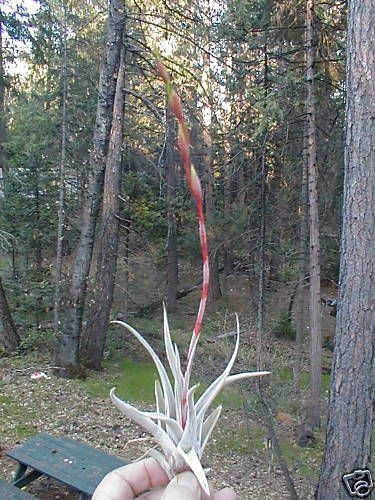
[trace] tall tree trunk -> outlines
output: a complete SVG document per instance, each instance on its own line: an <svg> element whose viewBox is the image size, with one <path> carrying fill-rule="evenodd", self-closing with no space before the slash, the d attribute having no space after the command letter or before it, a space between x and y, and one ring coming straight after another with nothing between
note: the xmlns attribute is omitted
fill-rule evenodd
<svg viewBox="0 0 375 500"><path fill-rule="evenodd" d="M167 244L167 287L166 298L168 311L172 312L177 310L178 270L177 237L177 229L175 209L176 179L176 160L174 152L174 120L167 103L166 112L166 130L165 167L165 174L167 186L168 231Z"/></svg>
<svg viewBox="0 0 375 500"><path fill-rule="evenodd" d="M125 43L121 50L120 63L118 73L113 112L113 117L107 156L105 174L101 228L99 236L99 246L93 295L90 305L88 324L83 341L82 350L82 358L85 365L93 369L100 370L102 361L113 298L115 282L118 247L120 198L122 165L122 155L125 89Z"/></svg>
<svg viewBox="0 0 375 500"><path fill-rule="evenodd" d="M12 351L17 348L20 342L20 338L19 336L11 314L2 283L1 276L0 278L0 347L2 347L7 351Z"/></svg>
<svg viewBox="0 0 375 500"><path fill-rule="evenodd" d="M295 321L296 335L294 374L294 385L296 396L299 396L300 390L303 341L304 337L305 321L305 291L306 279L307 257L307 205L308 201L307 184L307 164L306 147L304 147L304 155L302 168L301 191L300 214L299 252L298 275L298 280L296 294Z"/></svg>
<svg viewBox="0 0 375 500"><path fill-rule="evenodd" d="M264 327L265 279L265 257L266 235L266 165L267 143L267 134L266 132L263 142L261 161L260 182L260 227L259 250L258 273L258 293L257 316L257 370L260 370L262 365L262 348ZM268 58L267 45L265 42L264 49L263 87L265 103L267 102L268 90ZM259 389L262 383L259 382Z"/></svg>
<svg viewBox="0 0 375 500"><path fill-rule="evenodd" d="M105 168L105 161L112 118L113 104L123 36L125 17L125 6L123 0L110 0L109 15L107 26L106 44L101 65L96 118L93 137L93 147L90 153L90 170L82 209L80 238L76 249L71 276L71 282L67 297L62 333L59 339L56 356L56 363L60 368L56 369L55 373L60 376L76 376L80 374L79 351L83 311L86 296L87 284L91 261L96 223L103 189L103 180Z"/></svg>
<svg viewBox="0 0 375 500"><path fill-rule="evenodd" d="M0 198L4 198L4 186L5 164L6 158L4 146L6 142L6 134L5 111L5 76L3 58L3 27L1 5L0 7Z"/></svg>
<svg viewBox="0 0 375 500"><path fill-rule="evenodd" d="M233 267L233 256L231 250L231 245L230 241L228 237L230 222L231 194L231 178L232 170L231 165L230 154L227 157L229 161L226 163L225 167L223 183L224 197L224 219L225 217L224 226L223 244L224 254L224 268L223 272L224 276L223 283L223 288L225 294L227 290L227 279L232 271ZM230 153L230 145L228 152Z"/></svg>
<svg viewBox="0 0 375 500"><path fill-rule="evenodd" d="M371 439L374 422L375 356L375 277L374 254L375 228L375 133L374 122L375 42L375 5L373 0L350 0L349 11L347 53L347 87L345 168L343 219L340 270L340 288L336 326L335 347L330 390L328 420L325 451L317 494L319 500L331 498L342 500L349 498L341 477L354 470L370 468L371 458Z"/></svg>
<svg viewBox="0 0 375 500"><path fill-rule="evenodd" d="M36 272L38 279L41 279L42 271L42 244L41 237L40 204L40 187L38 167L37 165L34 166L35 172L34 197L35 203L35 207L34 218L36 222L36 229L33 236L34 240L35 258L35 266Z"/></svg>
<svg viewBox="0 0 375 500"><path fill-rule="evenodd" d="M211 303L217 300L222 296L220 286L218 257L215 234L212 221L215 206L214 193L214 177L212 169L213 168L212 161L212 138L210 132L206 129L204 133L204 158L207 182L206 185L206 212L207 220L209 220L211 226L208 232L208 245L211 252L209 261L210 273L210 279L208 299Z"/></svg>
<svg viewBox="0 0 375 500"><path fill-rule="evenodd" d="M225 160L223 176L224 211L224 222L223 247L224 259L223 286L224 294L227 290L227 279L233 268L233 255L231 249L231 243L229 239L230 217L232 197L233 162L233 138L231 132L231 127L233 122L232 87L231 83L233 75L232 47L229 45L226 63L227 68L226 79L226 90L227 120L228 126L224 138L224 146Z"/></svg>
<svg viewBox="0 0 375 500"><path fill-rule="evenodd" d="M56 248L55 292L54 303L54 330L56 334L59 334L61 322L60 315L61 311L62 291L62 275L63 253L64 228L65 220L65 178L66 156L67 117L67 35L66 12L66 3L64 0L63 7L63 45L62 68L61 74L62 80L62 94L61 137L60 169L59 176L59 194L58 217L57 243Z"/></svg>
<svg viewBox="0 0 375 500"><path fill-rule="evenodd" d="M125 245L123 259L124 264L123 283L124 292L123 295L122 311L121 312L124 320L126 320L129 314L129 271L130 239L130 230L131 224L130 215L128 215L127 220L124 227L125 231Z"/></svg>
<svg viewBox="0 0 375 500"><path fill-rule="evenodd" d="M203 51L202 60L202 86L204 90L202 111L202 115L205 128L203 134L203 146L204 150L203 155L205 169L206 187L206 215L208 223L208 247L210 251L209 263L210 271L210 278L208 299L211 303L217 300L222 296L220 285L218 255L217 241L215 228L213 224L213 220L215 208L215 193L213 163L213 146L212 141L213 119L212 106L210 100L213 94L211 85L212 77L210 48L211 44L212 8L210 0L203 0L202 5L203 12L204 38L208 50Z"/></svg>
<svg viewBox="0 0 375 500"><path fill-rule="evenodd" d="M306 21L306 68L307 90L306 108L307 118L307 152L308 174L309 208L310 240L310 338L310 397L308 415L308 421L313 428L320 427L321 415L321 329L320 306L320 257L318 203L317 184L318 171L317 166L316 143L315 104L314 77L314 64L315 44L314 27L315 23L314 0L307 0Z"/></svg>
<svg viewBox="0 0 375 500"><path fill-rule="evenodd" d="M258 294L257 317L257 340L256 338L257 371L261 370L262 362L262 347L264 327L264 303L265 299L264 295L265 287L265 238L266 234L265 227L265 217L266 201L265 197L266 177L265 163L266 147L265 143L261 161L261 181L260 214L260 233L259 250L258 281Z"/></svg>

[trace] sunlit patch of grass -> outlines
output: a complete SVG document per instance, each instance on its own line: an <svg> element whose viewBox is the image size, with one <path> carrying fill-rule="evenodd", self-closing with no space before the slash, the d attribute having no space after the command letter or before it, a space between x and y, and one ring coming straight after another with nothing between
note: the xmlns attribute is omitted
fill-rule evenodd
<svg viewBox="0 0 375 500"><path fill-rule="evenodd" d="M130 401L142 401L148 403L152 403L155 401L154 390L155 381L158 377L157 370L154 365L150 363L136 362L129 360L114 361L113 360L105 362L105 367L107 371L105 377L90 377L80 383L90 396L104 399L108 398L110 389L115 386L117 395L123 399ZM243 407L243 397L236 390L229 388L225 388L217 397L214 404L218 405L221 404L227 408L234 408ZM196 399L200 396L208 386L207 382L199 385L196 394Z"/></svg>
<svg viewBox="0 0 375 500"><path fill-rule="evenodd" d="M108 362L105 364L108 373L105 379L93 378L89 378L82 382L82 386L86 389L89 395L93 397L108 398L110 389L116 386L116 392L119 397L125 400L134 401L142 401L150 403L154 401L154 383L157 377L157 371L153 364L136 362L129 360L122 360L124 361Z"/></svg>

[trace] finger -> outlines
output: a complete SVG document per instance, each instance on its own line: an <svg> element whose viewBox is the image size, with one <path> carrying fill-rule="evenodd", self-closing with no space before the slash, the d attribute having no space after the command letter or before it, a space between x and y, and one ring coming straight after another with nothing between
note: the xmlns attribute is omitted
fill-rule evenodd
<svg viewBox="0 0 375 500"><path fill-rule="evenodd" d="M221 490L214 493L213 500L236 500L236 494L232 488L225 488Z"/></svg>
<svg viewBox="0 0 375 500"><path fill-rule="evenodd" d="M174 477L165 490L161 500L201 500L201 494L202 490L195 476L192 472L184 472Z"/></svg>
<svg viewBox="0 0 375 500"><path fill-rule="evenodd" d="M165 488L157 488L142 494L136 498L138 499L136 500L162 500L162 496L165 490Z"/></svg>
<svg viewBox="0 0 375 500"><path fill-rule="evenodd" d="M115 470L106 475L98 487L95 492L92 500L131 500L138 495L147 491L153 488L157 488L168 484L169 479L166 473L155 459L150 458L128 465Z"/></svg>

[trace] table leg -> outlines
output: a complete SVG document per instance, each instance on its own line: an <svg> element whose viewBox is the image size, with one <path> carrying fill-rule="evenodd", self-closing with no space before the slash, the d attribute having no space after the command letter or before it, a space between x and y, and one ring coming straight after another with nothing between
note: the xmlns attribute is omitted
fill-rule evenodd
<svg viewBox="0 0 375 500"><path fill-rule="evenodd" d="M82 492L81 492L79 496L79 500L90 500L91 498L92 497L88 495Z"/></svg>
<svg viewBox="0 0 375 500"><path fill-rule="evenodd" d="M15 474L13 482L15 482L19 480L19 479L23 477L27 469L27 465L20 463L19 462L17 470Z"/></svg>
<svg viewBox="0 0 375 500"><path fill-rule="evenodd" d="M19 488L21 488L29 484L36 479L43 475L43 473L39 471L35 470L33 470L27 474L25 474L21 477L15 481L14 480L13 485Z"/></svg>

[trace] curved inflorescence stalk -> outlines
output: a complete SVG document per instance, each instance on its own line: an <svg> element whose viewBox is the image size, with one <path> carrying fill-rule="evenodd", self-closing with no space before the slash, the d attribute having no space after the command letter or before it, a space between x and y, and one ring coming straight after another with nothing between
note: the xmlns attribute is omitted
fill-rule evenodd
<svg viewBox="0 0 375 500"><path fill-rule="evenodd" d="M178 95L172 87L169 74L162 62L158 59L157 66L159 73L165 84L168 101L178 123L178 143L187 182L191 193L196 203L203 265L203 281L201 298L198 312L187 356L187 362L182 393L181 407L183 422L183 426L185 426L188 387L197 343L199 338L201 326L208 296L209 282L209 271L208 248L203 205L203 198L201 184L194 166L192 165L190 155L190 134L183 116L183 110L181 101Z"/></svg>
<svg viewBox="0 0 375 500"><path fill-rule="evenodd" d="M179 352L177 346L172 344L166 310L164 305L164 341L167 358L172 377L171 379L156 353L142 335L129 325L120 321L112 322L122 326L137 338L150 355L157 369L160 380L155 381L156 412L144 412L121 400L116 396L113 388L110 393L111 400L122 412L152 435L163 451L150 450L171 478L182 471L191 470L197 478L204 491L209 495L209 489L205 473L201 464L202 454L220 415L222 407L218 407L206 416L211 405L223 387L238 380L266 375L270 373L266 371L248 372L230 375L239 347L239 323L237 317L237 334L235 347L231 359L223 372L204 392L195 403L194 397L197 386L189 387L192 365L208 296L209 276L208 250L204 216L202 191L200 181L195 169L190 160L190 145L189 132L184 119L181 101L171 85L169 74L162 62L158 59L157 66L160 75L165 83L168 100L179 126L178 143L187 182L191 193L196 203L203 263L203 283L201 299L187 357L187 365L184 375L182 371Z"/></svg>

